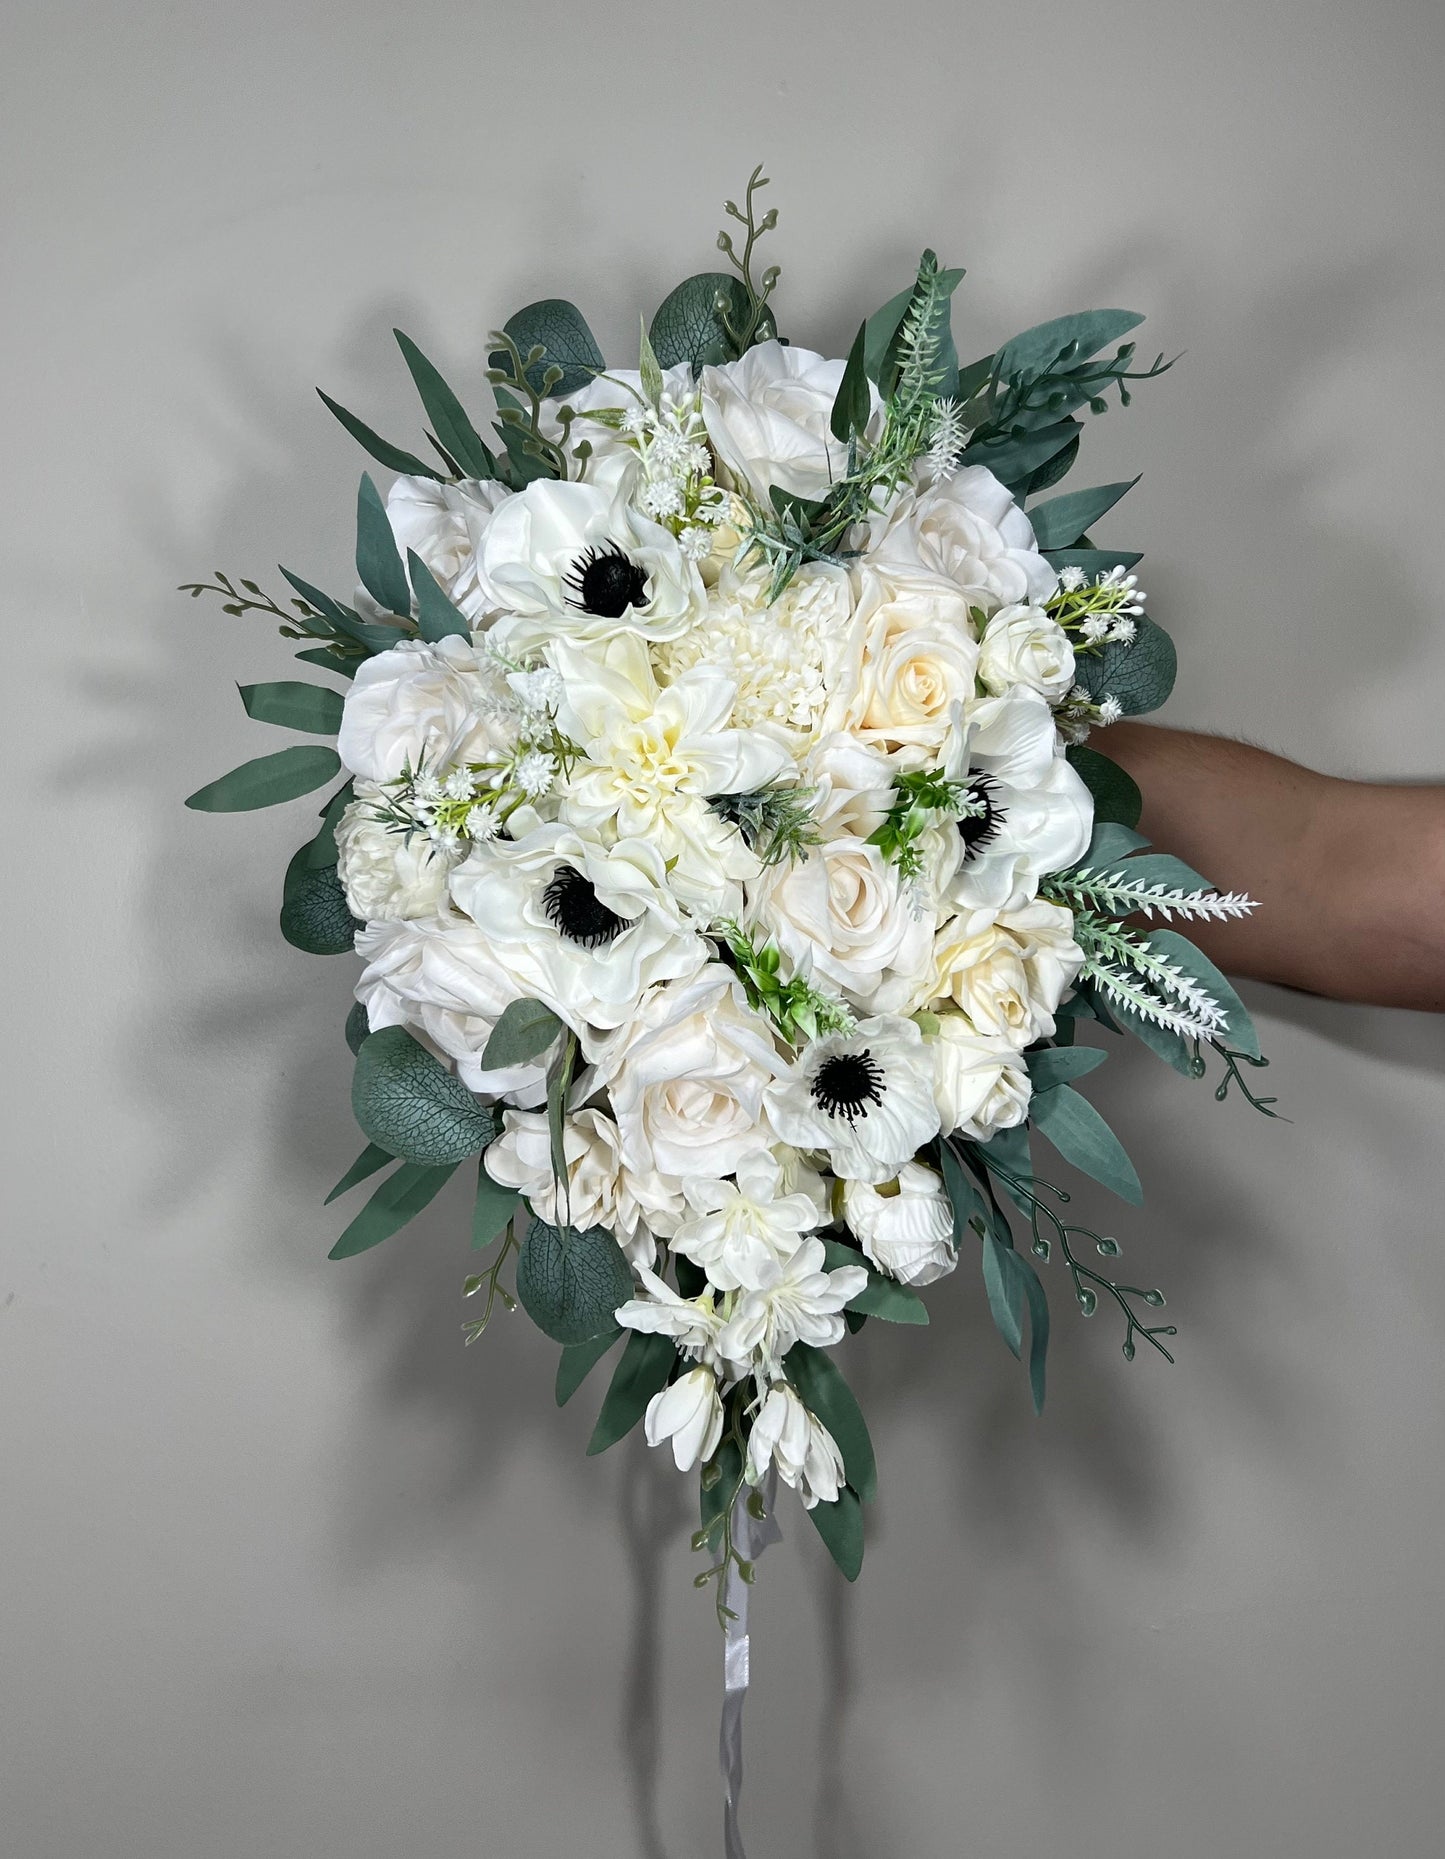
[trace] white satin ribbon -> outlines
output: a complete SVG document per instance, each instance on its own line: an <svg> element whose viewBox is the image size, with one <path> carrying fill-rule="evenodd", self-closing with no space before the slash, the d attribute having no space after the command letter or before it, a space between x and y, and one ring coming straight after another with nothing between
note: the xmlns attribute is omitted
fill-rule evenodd
<svg viewBox="0 0 1445 1859"><path fill-rule="evenodd" d="M734 1617L726 1622L724 1653L724 1699L722 1707L719 1748L724 1787L724 1859L747 1859L739 1826L739 1806L742 1788L742 1716L750 1679L749 1586L738 1574L736 1564L730 1561L725 1577L724 1601ZM757 1522L746 1508L750 1491L745 1486L735 1501L731 1526L733 1543L744 1558L755 1564L765 1547L782 1539L775 1517L777 1474L771 1467L763 1487L764 1519Z"/></svg>

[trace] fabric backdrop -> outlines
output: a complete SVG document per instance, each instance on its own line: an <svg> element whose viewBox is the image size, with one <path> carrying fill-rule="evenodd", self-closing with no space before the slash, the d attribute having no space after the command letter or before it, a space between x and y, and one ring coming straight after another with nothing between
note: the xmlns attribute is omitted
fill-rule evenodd
<svg viewBox="0 0 1445 1859"><path fill-rule="evenodd" d="M1145 584L1184 664L1167 720L1243 735L1339 774L1442 777L1443 16L1431 0L1064 0L555 5L23 0L6 23L4 398L0 413L8 1050L0 1395L3 1842L13 1859L709 1858L718 1852L718 1635L687 1547L690 1492L639 1447L584 1460L596 1389L559 1414L550 1400L555 1350L519 1316L463 1351L466 1210L460 1185L375 1255L328 1264L339 1215L320 1198L356 1152L341 1031L354 964L293 952L274 926L280 875L307 809L219 820L182 811L185 793L275 741L244 717L231 682L288 675L275 634L171 591L214 567L271 579L275 561L344 586L359 453L313 397L318 383L388 432L416 431L411 389L389 331L399 323L476 399L486 330L536 296L574 296L614 358L633 356L637 315L687 272L712 267L720 204L761 157L774 177L782 326L842 354L861 315L905 283L925 242L969 269L955 319L967 355L1046 315L1103 302L1148 311L1143 341L1186 356L1088 432L1081 484L1145 473L1107 535L1147 550ZM1080 1322L1056 1277L1051 1402L1037 1423L968 1265L935 1293L925 1335L871 1326L847 1352L883 1468L863 1581L847 1591L792 1504L759 1585L746 1818L754 1857L1185 1859L1428 1859L1445 1809L1445 1354L1442 1022L1250 989L1288 1123L1265 1122L1131 1052L1101 1074L1097 1101L1130 1132L1149 1205L1105 1216L1182 1327L1178 1366L1122 1359L1109 1315Z"/></svg>

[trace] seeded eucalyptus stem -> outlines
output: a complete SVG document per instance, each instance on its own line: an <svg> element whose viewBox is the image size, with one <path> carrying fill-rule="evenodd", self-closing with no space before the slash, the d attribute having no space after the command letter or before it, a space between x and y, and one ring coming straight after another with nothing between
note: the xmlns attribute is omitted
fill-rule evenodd
<svg viewBox="0 0 1445 1859"><path fill-rule="evenodd" d="M749 315L741 329L733 325L725 296L719 295L716 312L739 357L756 343L770 339L774 333L770 319L765 320L767 303L780 275L779 267L769 266L756 285L751 272L752 255L758 239L777 225L777 208L770 208L758 222L754 214L754 193L769 184L761 163L753 171L747 184L743 211L731 200L725 201L725 211L745 228L747 236L741 260L736 253L731 235L725 228L718 233L717 244L738 272L749 301Z"/></svg>

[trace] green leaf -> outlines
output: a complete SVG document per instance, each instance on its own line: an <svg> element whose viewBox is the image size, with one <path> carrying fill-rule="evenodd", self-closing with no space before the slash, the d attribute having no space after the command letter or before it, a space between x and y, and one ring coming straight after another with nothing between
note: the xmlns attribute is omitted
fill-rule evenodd
<svg viewBox="0 0 1445 1859"><path fill-rule="evenodd" d="M324 1204L328 1205L357 1185L394 1161L395 1157L387 1151L374 1144L369 1144L325 1198Z"/></svg>
<svg viewBox="0 0 1445 1859"><path fill-rule="evenodd" d="M470 639L471 631L469 624L438 584L427 566L415 552L408 549L407 560L412 588L416 599L418 636L429 642L435 642L452 634Z"/></svg>
<svg viewBox="0 0 1445 1859"><path fill-rule="evenodd" d="M695 376L703 365L724 363L735 355L732 343L715 307L721 295L735 329L747 322L751 307L746 290L738 279L727 273L703 273L690 277L668 294L653 316L648 333L657 360L663 368L689 363Z"/></svg>
<svg viewBox="0 0 1445 1859"><path fill-rule="evenodd" d="M317 789L335 776L342 764L333 748L309 746L296 746L247 762L187 797L185 806L199 811L224 812L252 810L282 803Z"/></svg>
<svg viewBox="0 0 1445 1859"><path fill-rule="evenodd" d="M403 1227L432 1200L453 1172L456 1164L440 1167L428 1167L405 1163L383 1181L362 1210L341 1235L327 1257L335 1260L352 1257L381 1243Z"/></svg>
<svg viewBox="0 0 1445 1859"><path fill-rule="evenodd" d="M552 1010L539 1001L529 998L511 1002L496 1022L482 1055L482 1070L502 1070L524 1064L540 1056L555 1040L562 1029L562 1022Z"/></svg>
<svg viewBox="0 0 1445 1859"><path fill-rule="evenodd" d="M1088 849L1080 864L1094 870L1105 870L1149 845L1150 841L1134 829L1118 822L1099 820L1097 816Z"/></svg>
<svg viewBox="0 0 1445 1859"><path fill-rule="evenodd" d="M986 1224L986 1212L984 1200L973 1180L963 1166L949 1141L945 1140L939 1146L945 1187L953 1213L955 1245L961 1249L972 1235L971 1223L975 1218Z"/></svg>
<svg viewBox="0 0 1445 1859"><path fill-rule="evenodd" d="M1142 552L1081 548L1043 550L1051 566L1059 570L1076 565L1091 579L1117 566L1130 571L1142 558Z"/></svg>
<svg viewBox="0 0 1445 1859"><path fill-rule="evenodd" d="M603 1331L600 1335L585 1342L564 1346L557 1367L555 1385L555 1397L558 1408L565 1406L593 1368L626 1332L618 1326L611 1331Z"/></svg>
<svg viewBox="0 0 1445 1859"><path fill-rule="evenodd" d="M883 1320L914 1325L926 1325L929 1320L927 1308L915 1290L876 1271L860 1251L838 1240L823 1238L826 1269L863 1266L868 1272L868 1284L847 1306L848 1310L878 1317Z"/></svg>
<svg viewBox="0 0 1445 1859"><path fill-rule="evenodd" d="M866 374L875 384L879 383L890 351L893 347L912 297L914 286L910 285L890 299L864 321L864 365Z"/></svg>
<svg viewBox="0 0 1445 1859"><path fill-rule="evenodd" d="M987 1143L978 1145L978 1152L986 1164L1002 1168L1019 1181L1026 1183L1033 1181L1033 1173L1027 1125L1021 1124L1010 1128L996 1131Z"/></svg>
<svg viewBox="0 0 1445 1859"><path fill-rule="evenodd" d="M280 572L295 590L339 631L362 646L368 653L374 655L391 648L408 635L395 626L363 622L353 610L344 606L282 565Z"/></svg>
<svg viewBox="0 0 1445 1859"><path fill-rule="evenodd" d="M1187 891L1215 889L1208 880L1181 860L1169 854L1153 852L1135 856L1122 863L1109 866L1109 876L1116 872L1134 884L1146 887L1162 885L1170 889Z"/></svg>
<svg viewBox="0 0 1445 1859"><path fill-rule="evenodd" d="M1110 1013L1119 1030L1130 1033L1183 1076L1196 1077L1192 1043L1171 1030L1144 1018L1120 1002L1110 1001L1107 1005L1097 991L1089 988L1089 996L1096 1011Z"/></svg>
<svg viewBox="0 0 1445 1859"><path fill-rule="evenodd" d="M567 300L543 299L523 307L503 325L504 332L513 339L524 360L532 347L540 345L545 353L526 373L533 389L540 392L546 368L554 365L562 369L561 379L549 390L549 398L565 397L591 382L605 367L605 360L581 312ZM490 357L491 366L501 366L506 358L499 350Z"/></svg>
<svg viewBox="0 0 1445 1859"><path fill-rule="evenodd" d="M354 797L354 781L348 780L329 799L321 814L322 825L306 849L308 865L315 869L336 865L338 861L335 832L343 813Z"/></svg>
<svg viewBox="0 0 1445 1859"><path fill-rule="evenodd" d="M819 1503L806 1513L813 1523L836 1565L848 1581L854 1582L860 1573L864 1554L864 1528L860 1499L854 1491L844 1485L834 1503Z"/></svg>
<svg viewBox="0 0 1445 1859"><path fill-rule="evenodd" d="M358 999L352 1005L348 1013L345 1025L345 1040L353 1055L358 1053L361 1045L371 1032L366 1005Z"/></svg>
<svg viewBox="0 0 1445 1859"><path fill-rule="evenodd" d="M513 1217L519 1207L518 1190L496 1183L486 1171L484 1152L478 1159L478 1178L473 1210L471 1242L473 1250L485 1250Z"/></svg>
<svg viewBox="0 0 1445 1859"><path fill-rule="evenodd" d="M1002 381L1018 371L1043 369L1053 363L1068 344L1075 343L1077 347L1066 366L1090 359L1101 349L1119 339L1145 320L1141 314L1115 308L1069 314L1030 328L1006 343L997 356L996 373Z"/></svg>
<svg viewBox="0 0 1445 1859"><path fill-rule="evenodd" d="M641 1420L652 1397L666 1387L677 1353L673 1339L656 1333L633 1331L615 1370L587 1448L589 1457L602 1452L624 1437ZM613 1329L602 1331L608 1348L616 1338Z"/></svg>
<svg viewBox="0 0 1445 1859"><path fill-rule="evenodd" d="M361 582L383 609L409 619L411 611L411 591L384 504L369 474L363 474L359 486L357 513L356 567Z"/></svg>
<svg viewBox="0 0 1445 1859"><path fill-rule="evenodd" d="M840 1449L849 1483L866 1503L876 1498L877 1481L876 1462L866 1423L853 1393L828 1352L797 1341L784 1359L785 1372L807 1407L826 1426Z"/></svg>
<svg viewBox="0 0 1445 1859"><path fill-rule="evenodd" d="M1025 1053L1025 1061L1034 1093L1039 1093L1087 1074L1103 1063L1108 1055L1102 1049L1090 1047L1051 1047Z"/></svg>
<svg viewBox="0 0 1445 1859"><path fill-rule="evenodd" d="M1003 1249L1003 1271L1011 1281L1012 1295L1019 1310L1027 1303L1030 1322L1030 1340L1028 1367L1032 1401L1036 1415L1042 1413L1045 1398L1046 1360L1050 1331L1050 1319L1046 1293L1031 1262L1020 1253L1011 1249Z"/></svg>
<svg viewBox="0 0 1445 1859"><path fill-rule="evenodd" d="M585 1342L609 1327L617 1309L632 1296L631 1266L614 1236L604 1228L562 1229L534 1219L522 1246L516 1272L517 1295L534 1323L555 1341L566 1343Z"/></svg>
<svg viewBox="0 0 1445 1859"><path fill-rule="evenodd" d="M849 354L843 375L830 413L830 428L835 438L845 445L853 436L860 436L865 432L871 412L871 398L865 364L865 353L867 324L861 324Z"/></svg>
<svg viewBox="0 0 1445 1859"><path fill-rule="evenodd" d="M1068 474L1076 460L1080 449L1080 434L1076 432L1071 440L1028 474L1026 482L1022 480L1015 489L1015 496L1018 501L1031 497L1060 481ZM1039 425L1047 423L1041 420L1032 423Z"/></svg>
<svg viewBox="0 0 1445 1859"><path fill-rule="evenodd" d="M966 273L962 268L949 269L939 268L934 272L935 308L932 330L937 342L936 373L938 378L936 392L940 397L953 398L957 393L959 378L958 359L951 332L951 296ZM917 276L914 283L902 297L902 312L895 318L887 343L877 361L876 382L886 399L896 390L901 366L902 332L909 307L919 286ZM886 323L892 316L895 298L877 314ZM920 266L935 259L932 251L923 253ZM864 324L865 367L870 341Z"/></svg>
<svg viewBox="0 0 1445 1859"><path fill-rule="evenodd" d="M1227 1014L1227 1029L1218 1035L1224 1042L1254 1058L1262 1057L1258 1036L1247 1008L1229 980L1207 956L1183 934L1171 930L1150 928L1148 935L1152 949L1179 966L1182 971L1214 997Z"/></svg>
<svg viewBox="0 0 1445 1859"><path fill-rule="evenodd" d="M495 477L495 459L456 396L438 371L414 342L399 329L393 330L438 442L469 478L483 480Z"/></svg>
<svg viewBox="0 0 1445 1859"><path fill-rule="evenodd" d="M1131 828L1137 826L1142 810L1142 797L1139 787L1125 770L1105 755L1084 745L1071 745L1066 751L1067 759L1084 782L1094 801L1095 821L1116 822Z"/></svg>
<svg viewBox="0 0 1445 1859"><path fill-rule="evenodd" d="M1131 1204L1140 1205L1144 1195L1136 1172L1121 1143L1091 1103L1067 1085L1061 1084L1035 1094L1030 1103L1030 1119L1034 1127L1045 1136L1068 1162Z"/></svg>
<svg viewBox="0 0 1445 1859"><path fill-rule="evenodd" d="M286 871L279 922L284 938L293 946L310 954L329 955L351 952L361 923L352 915L335 865L316 867L309 863L312 847L309 843L294 854Z"/></svg>
<svg viewBox="0 0 1445 1859"><path fill-rule="evenodd" d="M301 681L283 680L238 687L245 710L253 719L300 731L334 736L339 729L343 710L343 696L335 690Z"/></svg>
<svg viewBox="0 0 1445 1859"><path fill-rule="evenodd" d="M297 659L331 671L350 680L354 678L358 663L353 659L348 659L332 647L314 647L298 651L294 655Z"/></svg>
<svg viewBox="0 0 1445 1859"><path fill-rule="evenodd" d="M411 1162L434 1166L456 1163L479 1152L498 1132L497 1112L480 1104L463 1083L401 1026L389 1026L369 1035L358 1054L352 1087L352 1108L360 1128L372 1141Z"/></svg>
<svg viewBox="0 0 1445 1859"><path fill-rule="evenodd" d="M1076 659L1076 679L1096 702L1110 694L1118 699L1126 716L1142 715L1159 708L1171 694L1177 669L1176 652L1171 638L1159 625L1146 616L1138 618L1135 638L1128 644L1113 642L1105 644L1099 652L1080 653Z"/></svg>
<svg viewBox="0 0 1445 1859"><path fill-rule="evenodd" d="M442 474L414 455L386 441L318 387L318 395L336 418L369 454L386 468L402 474L442 481Z"/></svg>
<svg viewBox="0 0 1445 1859"><path fill-rule="evenodd" d="M1095 521L1120 501L1140 479L1134 479L1067 493L1032 508L1027 512L1040 550L1063 549L1077 541Z"/></svg>
<svg viewBox="0 0 1445 1859"><path fill-rule="evenodd" d="M970 444L960 456L966 465L984 465L1006 485L1012 486L1022 480L1027 481L1037 469L1072 443L1080 429L1077 420L1066 419L1015 437L1011 434Z"/></svg>
<svg viewBox="0 0 1445 1859"><path fill-rule="evenodd" d="M639 371L642 394L654 411L660 411L664 386L662 369L650 342L644 320L641 327L639 347L640 353Z"/></svg>
<svg viewBox="0 0 1445 1859"><path fill-rule="evenodd" d="M1015 1257L1013 1248L1004 1244L991 1228L984 1233L982 1249L982 1269L991 1314L996 1329L1013 1355L1019 1359L1022 1350L1024 1300L1021 1283L1012 1271L1010 1261Z"/></svg>

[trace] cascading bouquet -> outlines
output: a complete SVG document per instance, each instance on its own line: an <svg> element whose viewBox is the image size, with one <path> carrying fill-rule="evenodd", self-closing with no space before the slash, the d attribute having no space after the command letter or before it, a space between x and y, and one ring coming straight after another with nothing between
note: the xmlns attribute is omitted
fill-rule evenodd
<svg viewBox="0 0 1445 1859"><path fill-rule="evenodd" d="M690 278L666 298L642 336L639 369L611 370L570 302L536 302L494 332L488 374L499 410L490 444L416 344L397 336L428 416L435 466L385 441L334 400L325 404L394 479L386 496L361 478L354 596L336 600L288 571L290 606L218 573L227 613L270 612L307 662L350 683L274 682L241 687L256 719L338 739L249 761L188 801L215 812L286 802L345 775L285 876L280 927L299 949L362 957L351 1021L354 1113L369 1143L332 1194L390 1168L331 1253L348 1258L396 1234L466 1161L478 1164L471 1244L494 1255L463 1289L483 1300L473 1339L500 1298L561 1345L558 1402L623 1341L589 1449L603 1450L637 1425L701 1478L700 1530L723 1621L736 1616L770 1490L792 1485L845 1576L857 1576L876 1469L866 1425L832 1350L869 1318L925 1324L922 1287L973 1258L995 1323L1042 1405L1049 1317L1040 1265L1054 1256L1082 1313L1117 1305L1130 1358L1139 1339L1166 1355L1161 1293L1111 1276L1117 1243L1066 1218L1067 1197L1034 1172L1031 1135L1132 1203L1141 1189L1122 1146L1076 1086L1106 1055L1076 1038L1081 1023L1134 1035L1184 1075L1202 1076L1208 1047L1260 1109L1240 1067L1263 1063L1249 1018L1228 981L1167 921L1233 917L1251 908L1140 838L1138 788L1085 737L1168 697L1176 658L1132 574L1139 556L1095 544L1088 532L1131 486L1121 482L1044 498L1075 462L1083 419L1168 364L1134 369L1134 313L1104 309L1047 322L961 369L950 331L950 299L962 276L925 252L913 283L863 323L846 360L828 360L776 334L773 266L754 280L759 170L719 244L734 269Z"/></svg>

